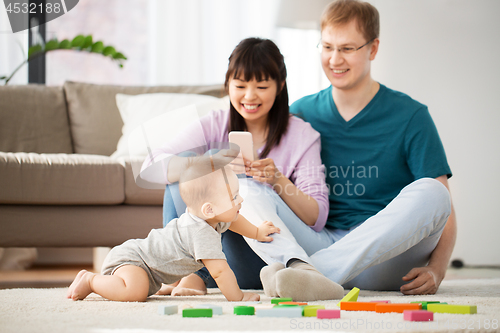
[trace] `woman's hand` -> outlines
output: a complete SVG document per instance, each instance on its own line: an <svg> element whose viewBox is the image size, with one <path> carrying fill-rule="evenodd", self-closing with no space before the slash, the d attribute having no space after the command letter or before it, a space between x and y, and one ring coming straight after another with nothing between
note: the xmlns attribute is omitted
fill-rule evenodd
<svg viewBox="0 0 500 333"><path fill-rule="evenodd" d="M256 180L263 183L267 183L271 185L275 185L278 181L283 176L276 166L271 158L267 158L252 162L245 159L246 175L252 177Z"/></svg>
<svg viewBox="0 0 500 333"><path fill-rule="evenodd" d="M273 238L268 236L271 234L276 233L280 233L280 229L276 227L275 227L273 223L269 221L264 221L262 224L257 227L257 231L256 240L260 241L261 242L270 242L274 239Z"/></svg>
<svg viewBox="0 0 500 333"><path fill-rule="evenodd" d="M408 283L403 285L400 289L401 292L406 295L417 295L434 294L438 291L439 286L444 278L444 273L435 268L430 266L423 267L413 268L407 275L403 277L403 281L412 281Z"/></svg>

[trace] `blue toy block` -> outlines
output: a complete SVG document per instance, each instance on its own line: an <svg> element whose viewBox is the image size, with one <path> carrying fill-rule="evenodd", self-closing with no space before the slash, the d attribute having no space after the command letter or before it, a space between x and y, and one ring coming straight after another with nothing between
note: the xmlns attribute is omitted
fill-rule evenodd
<svg viewBox="0 0 500 333"><path fill-rule="evenodd" d="M178 306L176 305L159 305L158 309L158 313L161 315L166 315L177 314L178 312Z"/></svg>
<svg viewBox="0 0 500 333"><path fill-rule="evenodd" d="M298 306L293 306L295 307L277 307L270 309L257 309L256 312L256 316L259 317L282 317L291 318L302 317L302 313L303 311L302 307Z"/></svg>

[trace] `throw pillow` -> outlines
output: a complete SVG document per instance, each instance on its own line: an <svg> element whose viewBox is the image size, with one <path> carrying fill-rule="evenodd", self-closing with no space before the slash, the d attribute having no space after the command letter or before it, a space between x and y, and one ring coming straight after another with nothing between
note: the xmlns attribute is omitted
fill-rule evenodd
<svg viewBox="0 0 500 333"><path fill-rule="evenodd" d="M119 140L116 151L110 156L114 158L128 156L147 156L149 149L153 150L162 146L174 137L188 125L213 110L220 110L229 109L229 100L228 96L220 98L205 95L173 93L155 93L151 94L133 95L116 94L117 105L124 124L122 131L122 136Z"/></svg>

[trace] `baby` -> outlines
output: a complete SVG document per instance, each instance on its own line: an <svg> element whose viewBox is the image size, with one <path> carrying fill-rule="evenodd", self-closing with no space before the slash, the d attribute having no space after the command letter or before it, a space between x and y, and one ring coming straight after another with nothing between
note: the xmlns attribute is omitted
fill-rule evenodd
<svg viewBox="0 0 500 333"><path fill-rule="evenodd" d="M68 290L67 297L73 300L85 299L92 291L112 301L145 301L147 297L156 293L163 283L168 284L173 283L205 266L228 301L258 301L260 297L254 293L242 293L222 251L221 233L229 229L244 236L264 242L273 241L269 235L281 231L268 221L256 227L238 213L243 200L239 194L239 185L237 176L230 167L219 164L211 157L196 157L191 158L179 181L180 194L187 206L186 212L177 219L172 220L163 229L153 229L145 239L131 239L112 249L104 261L101 275L82 270L78 274Z"/></svg>

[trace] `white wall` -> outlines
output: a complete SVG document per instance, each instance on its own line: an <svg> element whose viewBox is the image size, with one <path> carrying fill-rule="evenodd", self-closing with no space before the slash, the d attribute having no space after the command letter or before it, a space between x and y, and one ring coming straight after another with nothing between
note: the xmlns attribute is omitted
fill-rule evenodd
<svg viewBox="0 0 500 333"><path fill-rule="evenodd" d="M460 258L468 265L500 265L500 218L496 209L499 200L500 174L500 110L498 103L500 88L500 42L498 38L500 31L500 0L400 0L396 1L378 0L368 0L379 10L381 17L381 40L379 53L373 64L373 78L391 88L402 91L428 106L442 139L454 176L449 180L458 221L458 239L452 259Z"/></svg>

